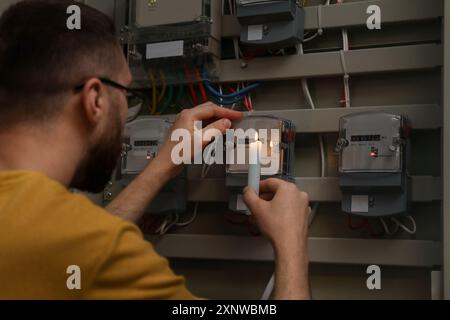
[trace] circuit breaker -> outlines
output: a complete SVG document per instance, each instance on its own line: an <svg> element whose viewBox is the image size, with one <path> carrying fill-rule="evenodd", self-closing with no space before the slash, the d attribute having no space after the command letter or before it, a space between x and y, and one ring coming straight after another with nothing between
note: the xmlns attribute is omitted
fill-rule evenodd
<svg viewBox="0 0 450 320"><path fill-rule="evenodd" d="M261 180L274 177L292 181L293 177L293 170L295 158L295 144L296 130L295 126L291 121L270 116L248 116L232 124L232 128L235 133L240 131L248 134L244 137L234 136L232 142L228 137L226 144L226 155L227 159L226 172L226 184L231 193L229 204L230 210L243 213L247 213L247 209L242 199L242 189L248 185L249 159L250 142L254 138L250 136L255 132L259 134L259 139L265 149L263 162L261 168ZM237 161L240 146L243 148L243 152L246 156L245 162L241 163ZM274 152L279 152L278 156L273 157ZM244 139L241 144L238 143L238 139ZM264 137L260 134L263 132L268 133ZM234 161L229 161L231 155Z"/></svg>
<svg viewBox="0 0 450 320"><path fill-rule="evenodd" d="M115 194L119 192L131 183L147 166L157 155L161 147L165 141L170 130L172 123L167 120L160 118L155 118L143 116L138 118L134 121L127 124L126 128L122 154L120 164L117 173L116 181L111 183L105 192L105 200L111 200ZM168 183L154 200L151 205L147 210L148 213L160 213L181 212L185 211L187 205L186 184L185 174L184 174Z"/></svg>
<svg viewBox="0 0 450 320"><path fill-rule="evenodd" d="M299 45L303 41L304 33L304 21L305 17L304 10L296 0L238 0L237 11L237 17L241 25L241 43L248 46L271 50L276 50Z"/></svg>
<svg viewBox="0 0 450 320"><path fill-rule="evenodd" d="M220 1L202 0L132 0L130 4L130 26L124 36L129 47L129 61L136 82L140 82L142 86L154 85L163 86L170 84L182 84L190 81L196 82L201 79L185 79L185 68L189 69L191 73L202 72L205 67L211 77L216 75L221 55L221 27L222 7Z"/></svg>
<svg viewBox="0 0 450 320"><path fill-rule="evenodd" d="M360 113L343 117L340 121L340 130L338 143L336 148L339 153L339 184L343 194L342 205L342 210L347 213L364 216L388 216L408 212L410 202L410 178L408 174L409 151L410 147L408 126L405 118L400 115L385 113Z"/></svg>

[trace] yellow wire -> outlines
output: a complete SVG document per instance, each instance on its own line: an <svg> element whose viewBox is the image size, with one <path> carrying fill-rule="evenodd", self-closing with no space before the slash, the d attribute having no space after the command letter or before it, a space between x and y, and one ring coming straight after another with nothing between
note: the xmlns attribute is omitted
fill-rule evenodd
<svg viewBox="0 0 450 320"><path fill-rule="evenodd" d="M166 78L162 70L160 70L160 77L162 81L162 89L160 95L158 99L158 101L160 104L163 100L165 96L167 88L167 83Z"/></svg>
<svg viewBox="0 0 450 320"><path fill-rule="evenodd" d="M153 115L156 114L157 108L157 92L156 81L152 70L150 70L150 78L152 86L152 104L150 109L150 113Z"/></svg>

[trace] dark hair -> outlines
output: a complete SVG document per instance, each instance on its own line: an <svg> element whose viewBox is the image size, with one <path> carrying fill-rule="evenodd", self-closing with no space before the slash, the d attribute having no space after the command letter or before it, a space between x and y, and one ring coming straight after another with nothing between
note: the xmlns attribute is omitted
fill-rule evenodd
<svg viewBox="0 0 450 320"><path fill-rule="evenodd" d="M123 57L117 38L114 23L108 16L101 12L84 4L73 1L59 0L26 0L13 5L3 13L0 19L0 126L24 120L41 120L46 119L58 113L61 108L57 100L64 92L81 84L90 77L105 77L114 79L118 74L117 70L121 65ZM67 25L67 19L71 16L67 12L67 8L75 3L81 10L81 30L68 30Z"/></svg>

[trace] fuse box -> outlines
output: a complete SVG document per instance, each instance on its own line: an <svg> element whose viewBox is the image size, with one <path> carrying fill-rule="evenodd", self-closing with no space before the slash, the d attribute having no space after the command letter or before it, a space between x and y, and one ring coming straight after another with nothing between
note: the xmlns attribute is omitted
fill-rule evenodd
<svg viewBox="0 0 450 320"><path fill-rule="evenodd" d="M242 190L248 183L249 161L249 152L250 142L253 138L252 136L257 132L265 152L261 152L262 156L261 179L266 179L271 177L275 177L287 180L292 180L295 157L295 142L296 130L295 126L291 121L270 116L248 116L234 123L232 128L236 136L231 137L227 137L226 148L227 165L226 166L226 183L231 195L229 205L230 210L238 212L247 213L247 209L243 203L242 198ZM239 148L242 148L246 157L244 162L238 161ZM244 137L235 133L240 131L246 133ZM240 144L238 139L244 139ZM278 156L274 156L275 152L278 152Z"/></svg>
<svg viewBox="0 0 450 320"><path fill-rule="evenodd" d="M302 42L304 35L304 19L305 17L304 10L296 0L238 0L237 4L237 16L241 26L241 43L248 46L272 50L281 49L296 46Z"/></svg>
<svg viewBox="0 0 450 320"><path fill-rule="evenodd" d="M343 212L364 216L386 216L403 213L408 211L410 200L410 179L408 173L409 151L410 147L407 120L400 115L385 113L360 113L343 117L340 121L340 135L336 149L339 153L339 184L343 194L342 205Z"/></svg>
<svg viewBox="0 0 450 320"><path fill-rule="evenodd" d="M117 171L117 176L115 181L111 183L105 191L105 201L109 201L113 199L115 195L129 185L147 166L157 155L164 142L169 134L172 123L166 119L149 117L144 116L138 118L134 121L127 124L126 128L122 154L119 167ZM184 173L177 178L168 183L154 200L146 212L156 214L161 213L182 212L186 210L187 203L186 186L186 178Z"/></svg>
<svg viewBox="0 0 450 320"><path fill-rule="evenodd" d="M194 77L190 79L185 79L185 68L189 69L190 73L201 72L206 68L208 75L214 78L217 74L218 62L221 56L221 26L222 8L220 1L202 0L186 0L182 1L168 0L131 0L130 13L131 21L129 29L124 37L129 47L129 63L136 81L144 87L149 86L162 86L174 84L182 84L189 81L196 82L201 80Z"/></svg>

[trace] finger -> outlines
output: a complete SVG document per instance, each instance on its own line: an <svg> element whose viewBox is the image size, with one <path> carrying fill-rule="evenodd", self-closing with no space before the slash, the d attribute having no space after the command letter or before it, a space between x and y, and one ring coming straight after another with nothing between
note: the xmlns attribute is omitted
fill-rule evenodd
<svg viewBox="0 0 450 320"><path fill-rule="evenodd" d="M230 120L228 119L221 119L209 125L203 129L203 143L206 144L210 143L211 141L219 136L221 136L225 134L227 130L231 128L232 124Z"/></svg>
<svg viewBox="0 0 450 320"><path fill-rule="evenodd" d="M219 130L221 134L225 134L226 130L231 128L232 124L231 120L227 118L223 118L225 119L218 120L210 124L203 129L205 131L207 131L209 129L214 129Z"/></svg>
<svg viewBox="0 0 450 320"><path fill-rule="evenodd" d="M270 178L270 179L263 180L260 184L260 192L263 193L269 193L276 194L278 190L282 187L288 183L284 181L279 179L274 178Z"/></svg>
<svg viewBox="0 0 450 320"><path fill-rule="evenodd" d="M252 213L252 214L256 215L260 212L263 211L267 204L267 202L259 197L252 188L248 187L244 188L243 197L244 202L248 208Z"/></svg>
<svg viewBox="0 0 450 320"><path fill-rule="evenodd" d="M260 198L266 201L272 201L274 197L274 194L270 193L263 193L265 194L260 194Z"/></svg>
<svg viewBox="0 0 450 320"><path fill-rule="evenodd" d="M217 119L221 119L226 118L230 120L237 120L243 118L243 113L229 109L220 107L210 102L203 104L192 109L191 110L192 114L191 114L194 119L198 121L204 121L216 118Z"/></svg>

